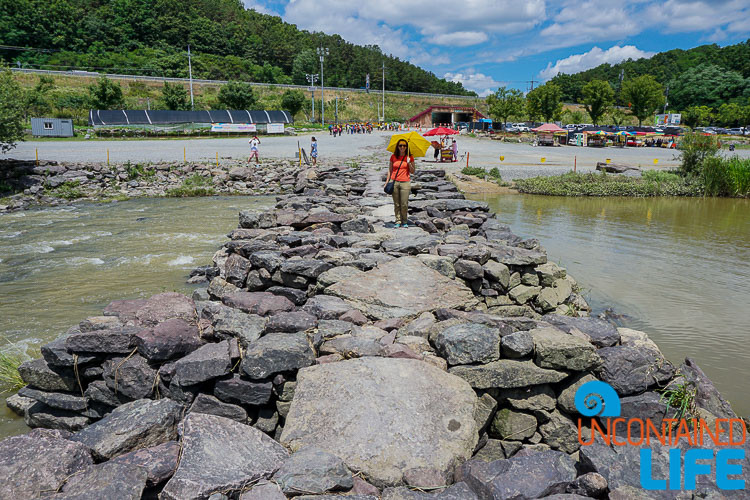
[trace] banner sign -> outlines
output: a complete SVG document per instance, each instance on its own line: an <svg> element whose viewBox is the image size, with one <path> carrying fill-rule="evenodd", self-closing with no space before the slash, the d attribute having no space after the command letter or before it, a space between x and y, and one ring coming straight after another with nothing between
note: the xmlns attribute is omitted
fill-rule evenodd
<svg viewBox="0 0 750 500"><path fill-rule="evenodd" d="M256 132L257 130L256 124L227 123L212 123L211 128L211 132Z"/></svg>
<svg viewBox="0 0 750 500"><path fill-rule="evenodd" d="M267 133L271 134L272 133L284 133L284 124L282 123L271 123L267 124Z"/></svg>

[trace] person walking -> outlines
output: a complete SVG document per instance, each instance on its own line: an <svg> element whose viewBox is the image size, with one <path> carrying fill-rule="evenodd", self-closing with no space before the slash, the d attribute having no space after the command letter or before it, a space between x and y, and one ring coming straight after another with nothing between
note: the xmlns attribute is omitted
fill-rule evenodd
<svg viewBox="0 0 750 500"><path fill-rule="evenodd" d="M453 139L452 142L452 148L453 160L451 161L456 162L458 159L458 148L457 143L455 139Z"/></svg>
<svg viewBox="0 0 750 500"><path fill-rule="evenodd" d="M313 166L317 166L318 148L317 139L313 136L311 140L311 147L310 147L312 162L313 162Z"/></svg>
<svg viewBox="0 0 750 500"><path fill-rule="evenodd" d="M253 136L253 138L248 141L250 145L251 153L248 159L248 163L249 165L254 157L256 160L256 165L260 163L259 156L259 146L261 142L257 136Z"/></svg>
<svg viewBox="0 0 750 500"><path fill-rule="evenodd" d="M391 178L394 182L394 189L392 195L394 205L395 227L408 227L408 199L410 192L410 180L411 174L415 172L415 164L414 157L409 154L408 144L406 140L400 139L396 145L395 152L390 158L387 183Z"/></svg>

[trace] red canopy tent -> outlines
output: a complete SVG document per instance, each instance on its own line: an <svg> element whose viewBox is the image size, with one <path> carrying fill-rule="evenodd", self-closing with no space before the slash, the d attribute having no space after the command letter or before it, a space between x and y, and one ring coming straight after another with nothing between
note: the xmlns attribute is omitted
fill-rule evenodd
<svg viewBox="0 0 750 500"><path fill-rule="evenodd" d="M567 130L559 127L553 123L546 123L538 127L531 130L534 132L545 132L552 133L563 132L567 132Z"/></svg>
<svg viewBox="0 0 750 500"><path fill-rule="evenodd" d="M423 134L423 136L435 136L452 135L459 134L459 131L452 129L444 127L437 127Z"/></svg>

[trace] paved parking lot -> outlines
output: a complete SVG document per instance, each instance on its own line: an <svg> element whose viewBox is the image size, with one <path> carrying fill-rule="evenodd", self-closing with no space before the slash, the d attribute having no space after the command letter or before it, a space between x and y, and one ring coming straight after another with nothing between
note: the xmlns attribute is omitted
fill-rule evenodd
<svg viewBox="0 0 750 500"><path fill-rule="evenodd" d="M613 162L646 168L676 168L679 164L678 151L659 148L588 148L571 146L551 147L535 147L525 143L504 142L482 138L458 136L460 161L456 163L437 163L449 170L458 170L466 164L465 153L469 153L470 165L486 168L498 167L504 179L511 179L568 172L576 164L578 171L593 171L597 162L609 159ZM249 153L248 138L225 139L70 141L30 141L21 143L7 155L0 154L0 158L34 159L37 147L40 159L70 162L106 162L108 149L111 163L172 161L181 162L184 153L188 161L215 162L217 152L221 160L245 158ZM393 132L374 132L370 134L345 135L335 138L326 134L316 134L321 158L344 161L357 156L380 155L385 166L390 154L384 150L388 139ZM296 136L263 136L260 151L261 159L272 158L294 159L298 144L309 151L311 134ZM431 149L418 166L433 166ZM737 150L736 154L750 158L750 150Z"/></svg>

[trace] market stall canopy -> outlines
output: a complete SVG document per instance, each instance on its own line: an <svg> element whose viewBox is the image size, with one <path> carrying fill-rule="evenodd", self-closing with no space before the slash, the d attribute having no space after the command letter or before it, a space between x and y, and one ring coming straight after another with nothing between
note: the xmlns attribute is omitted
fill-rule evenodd
<svg viewBox="0 0 750 500"><path fill-rule="evenodd" d="M439 127L432 129L424 134L424 136L433 136L452 135L459 134L459 131L452 129L444 127Z"/></svg>
<svg viewBox="0 0 750 500"><path fill-rule="evenodd" d="M531 130L534 132L547 132L552 133L563 132L567 132L567 130L560 127L553 123L546 123L538 127Z"/></svg>

